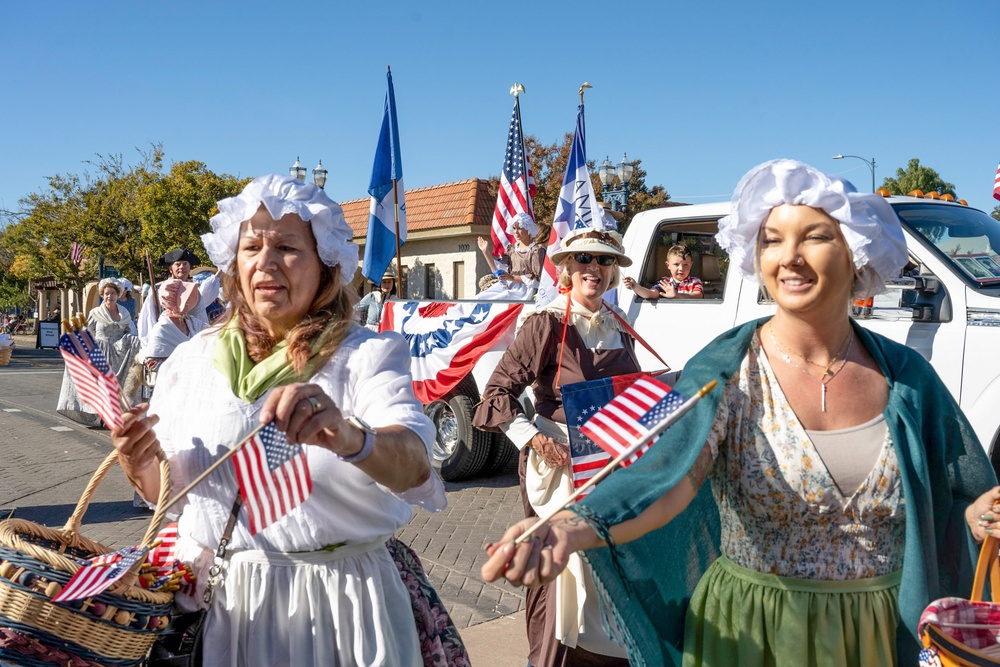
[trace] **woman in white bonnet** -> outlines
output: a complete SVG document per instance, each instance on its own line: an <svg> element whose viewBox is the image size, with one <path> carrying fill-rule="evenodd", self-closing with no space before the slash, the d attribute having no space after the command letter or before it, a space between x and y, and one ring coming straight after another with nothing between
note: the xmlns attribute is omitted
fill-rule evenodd
<svg viewBox="0 0 1000 667"><path fill-rule="evenodd" d="M506 247L498 263L490 253L491 243L483 237L478 238L478 245L491 271L498 277L500 285L508 292L490 297L488 292L480 293L476 298L499 298L530 299L537 290L544 260L545 248L535 242L538 231L538 227L532 218L524 213L518 213L508 224L506 230L508 234L514 236L517 241Z"/></svg>
<svg viewBox="0 0 1000 667"><path fill-rule="evenodd" d="M844 666L916 664L918 620L925 606L941 596L968 594L976 540L1000 526L991 510L999 498L991 465L961 411L930 365L916 352L856 325L847 314L853 296L876 293L908 260L900 222L882 196L857 193L851 184L794 160L774 160L752 169L736 187L730 214L720 221L717 239L730 256L730 269L759 282L776 304L775 316L739 326L713 341L689 362L674 390L689 397L712 379L720 384L630 468L616 472L579 505L557 516L539 535L552 549L537 552L538 540L514 548L508 543L531 524L522 522L509 529L482 572L489 581L502 575L513 581L548 581L561 569L569 552L585 550L635 665L713 665Z"/></svg>
<svg viewBox="0 0 1000 667"><path fill-rule="evenodd" d="M180 345L160 368L153 399L128 413L112 436L128 479L144 498L155 501L159 492L156 455L161 446L169 461L173 489L181 489L259 425L273 421L290 443L303 444L313 491L301 504L253 531L246 505L237 514L222 579L208 610L203 643L204 665L242 667L365 665L417 667L429 653L458 658L452 664L468 664L457 632L437 635L435 647L429 647L415 625L410 592L419 587L408 569L399 570L390 551L393 533L411 519L414 503L434 511L445 507L443 484L431 470L429 453L435 430L413 395L407 346L397 334L378 335L353 322L351 280L358 266L358 250L340 207L316 187L277 174L255 178L238 196L220 201L211 232L201 237L214 264L223 268L223 288L231 306L227 320ZM233 465L223 465L187 495L180 506L178 557L193 564L199 586L191 595L177 595L177 604L188 611L201 605L209 568L239 494ZM448 618L441 607L426 616Z"/></svg>

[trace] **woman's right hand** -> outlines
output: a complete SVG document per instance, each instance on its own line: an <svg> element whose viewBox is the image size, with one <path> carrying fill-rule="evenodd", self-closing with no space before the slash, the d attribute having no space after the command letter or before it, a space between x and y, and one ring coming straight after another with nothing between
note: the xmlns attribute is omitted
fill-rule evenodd
<svg viewBox="0 0 1000 667"><path fill-rule="evenodd" d="M563 511L541 526L523 543L514 545L515 540L534 525L539 520L535 518L526 519L510 527L500 542L488 544L485 549L491 558L481 567L481 575L489 583L503 576L515 585L538 586L551 582L565 569L570 555L576 551L601 544L592 528L573 512Z"/></svg>
<svg viewBox="0 0 1000 667"><path fill-rule="evenodd" d="M122 425L113 429L111 433L113 445L119 454L119 462L128 479L142 492L152 493L153 489L146 489L143 482L147 472L152 471L158 485L158 467L157 455L160 450L160 445L153 427L160 421L157 415L145 415L149 408L149 403L143 403L122 414ZM147 494L143 493L144 497L150 498ZM156 493L151 498L156 499Z"/></svg>
<svg viewBox="0 0 1000 667"><path fill-rule="evenodd" d="M485 254L489 250L490 244L484 237L480 236L477 238L477 242L479 249Z"/></svg>
<svg viewBox="0 0 1000 667"><path fill-rule="evenodd" d="M568 446L561 444L539 432L534 435L528 444L552 468L568 465L570 461L570 454Z"/></svg>

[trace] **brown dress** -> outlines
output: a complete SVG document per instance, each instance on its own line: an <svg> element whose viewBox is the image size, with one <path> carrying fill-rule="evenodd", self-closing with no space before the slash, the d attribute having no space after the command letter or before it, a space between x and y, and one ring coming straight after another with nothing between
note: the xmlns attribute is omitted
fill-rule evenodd
<svg viewBox="0 0 1000 667"><path fill-rule="evenodd" d="M536 414L560 423L566 422L558 387L554 385L558 370L560 343L564 329L562 315L544 311L528 317L491 377L473 421L474 425L483 430L496 431L524 412L517 398L529 384L534 388ZM555 604L546 604L546 597L555 595L555 581L541 587L529 588L526 593L526 620L530 662L533 667L559 667L595 665L629 665L626 659L592 653L579 647L570 649L555 638ZM566 327L565 347L559 381L562 385L639 371L634 349L634 341L630 335L621 332L623 348L610 350L596 350L587 348L575 326ZM529 447L525 445L520 452L518 469L523 507L526 519L537 516L526 495L525 478Z"/></svg>

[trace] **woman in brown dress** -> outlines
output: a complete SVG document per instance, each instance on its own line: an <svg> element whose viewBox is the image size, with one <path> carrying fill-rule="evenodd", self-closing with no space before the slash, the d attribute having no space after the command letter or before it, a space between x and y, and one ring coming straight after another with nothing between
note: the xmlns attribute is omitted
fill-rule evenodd
<svg viewBox="0 0 1000 667"><path fill-rule="evenodd" d="M623 253L620 236L615 232L586 228L571 232L551 259L560 269L560 296L528 317L491 377L473 422L477 428L504 432L520 451L519 473L525 517L534 517L567 498L573 491L566 420L558 388L564 385L638 371L633 339L622 326L624 313L603 301L604 292L617 286L620 279L619 266L631 266L631 260ZM580 559L555 582L527 590L526 615L530 666L551 667L570 665L628 665L625 649L612 641L604 631L589 568ZM534 390L536 416L528 420L517 398L529 384Z"/></svg>

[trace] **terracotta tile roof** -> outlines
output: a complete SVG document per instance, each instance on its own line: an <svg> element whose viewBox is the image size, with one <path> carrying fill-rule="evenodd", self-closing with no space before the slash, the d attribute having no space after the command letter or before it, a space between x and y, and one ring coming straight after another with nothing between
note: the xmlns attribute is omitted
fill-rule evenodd
<svg viewBox="0 0 1000 667"><path fill-rule="evenodd" d="M475 178L451 183L406 190L405 195L408 231L415 231L474 225L490 226L495 202L490 198L487 191L488 181ZM370 200L366 198L341 202L346 220L354 232L355 237L363 237L367 234Z"/></svg>

